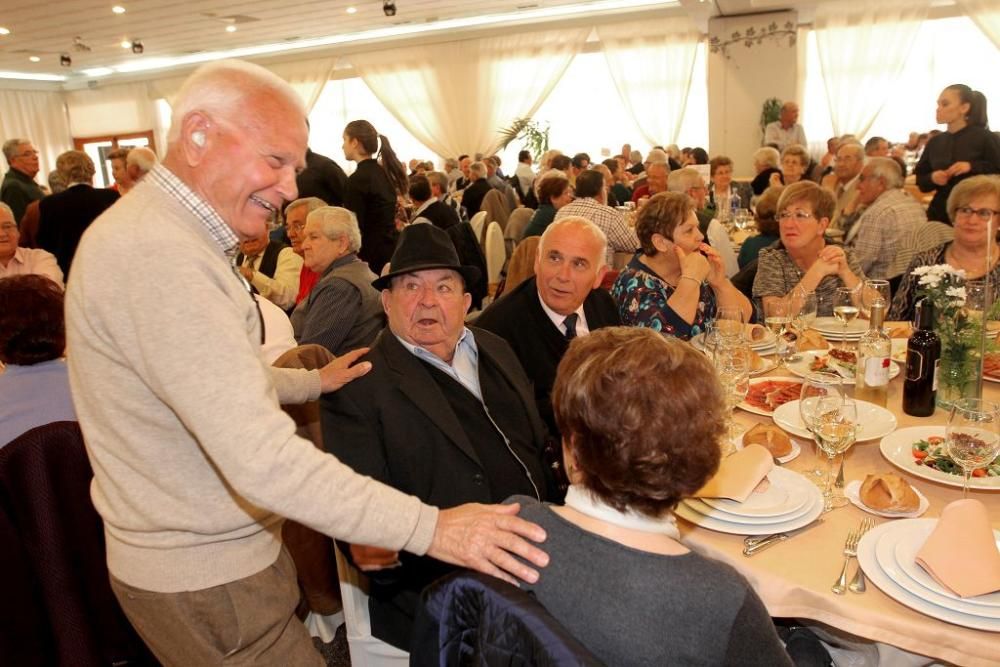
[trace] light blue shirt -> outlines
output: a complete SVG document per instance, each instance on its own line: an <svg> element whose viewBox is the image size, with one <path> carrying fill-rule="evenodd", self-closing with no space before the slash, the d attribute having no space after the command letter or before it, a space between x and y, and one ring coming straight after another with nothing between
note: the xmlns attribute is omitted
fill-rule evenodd
<svg viewBox="0 0 1000 667"><path fill-rule="evenodd" d="M447 363L435 354L419 346L414 345L396 336L400 343L417 358L427 362L452 377L482 401L482 396L478 371L478 350L473 333L466 326L457 342L451 364Z"/></svg>
<svg viewBox="0 0 1000 667"><path fill-rule="evenodd" d="M78 421L71 399L66 362L61 359L26 366L9 365L0 377L0 448L24 433L38 426L58 421Z"/></svg>

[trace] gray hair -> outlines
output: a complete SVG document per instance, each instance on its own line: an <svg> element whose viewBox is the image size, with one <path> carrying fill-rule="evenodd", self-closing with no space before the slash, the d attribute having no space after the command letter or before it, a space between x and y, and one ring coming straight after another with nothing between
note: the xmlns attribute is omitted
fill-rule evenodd
<svg viewBox="0 0 1000 667"><path fill-rule="evenodd" d="M13 138L3 142L2 150L8 164L9 166L12 159L17 155L19 147L24 144L29 144L32 142L28 139L22 138Z"/></svg>
<svg viewBox="0 0 1000 667"><path fill-rule="evenodd" d="M361 234L356 217L354 213L342 207L322 206L311 212L307 218L307 223L316 222L324 236L331 240L337 240L345 236L348 240L348 251L356 253L361 249Z"/></svg>
<svg viewBox="0 0 1000 667"><path fill-rule="evenodd" d="M865 151L863 146L855 140L851 140L843 143L838 147L837 152L838 154L841 150L848 149L855 153L856 158L863 160L865 156Z"/></svg>
<svg viewBox="0 0 1000 667"><path fill-rule="evenodd" d="M903 187L904 181L902 171L898 163L894 160L890 158L880 157L872 157L867 160L865 167L870 176L881 179L887 189L897 189Z"/></svg>
<svg viewBox="0 0 1000 667"><path fill-rule="evenodd" d="M155 152L146 147L137 147L129 151L125 163L129 166L137 166L143 173L147 173L157 164L157 158Z"/></svg>
<svg viewBox="0 0 1000 667"><path fill-rule="evenodd" d="M255 94L265 93L270 97L280 97L299 111L304 123L307 115L303 102L294 90L285 80L261 66L239 60L227 59L206 64L198 68L183 84L173 106L173 120L168 137L168 144L179 140L183 118L189 113L200 111L215 117L242 124L247 121L248 109L252 111L253 107L248 103Z"/></svg>
<svg viewBox="0 0 1000 667"><path fill-rule="evenodd" d="M440 189L442 193L447 192L448 182L448 178L445 173L437 171L427 171L424 175L432 186L436 184Z"/></svg>
<svg viewBox="0 0 1000 667"><path fill-rule="evenodd" d="M9 215L11 219L16 225L19 222L15 219L13 211L9 205L1 201L0 202L0 211L5 211Z"/></svg>
<svg viewBox="0 0 1000 667"><path fill-rule="evenodd" d="M686 167L669 173L667 187L669 192L674 192L685 193L691 188L704 183L704 180L699 171L691 167Z"/></svg>
<svg viewBox="0 0 1000 667"><path fill-rule="evenodd" d="M555 149L551 149L542 154L539 163L542 167L546 169L550 168L551 159L563 153L559 150Z"/></svg>
<svg viewBox="0 0 1000 667"><path fill-rule="evenodd" d="M763 165L770 168L778 168L781 156L777 149L767 146L756 150L753 154L752 159L755 164Z"/></svg>
<svg viewBox="0 0 1000 667"><path fill-rule="evenodd" d="M459 161L455 158L447 158L444 162L444 169L449 172L459 168Z"/></svg>
<svg viewBox="0 0 1000 667"><path fill-rule="evenodd" d="M581 216L566 216L548 225L542 233L538 246L537 253L540 254L545 243L545 239L553 230L567 226L572 225L590 234L600 244L600 249L597 267L599 268L606 264L607 247L608 243L607 236L599 227L590 220Z"/></svg>
<svg viewBox="0 0 1000 667"><path fill-rule="evenodd" d="M292 211L304 206L306 209L307 215L312 212L320 208L328 206L326 202L320 198L316 197L306 197L297 199L287 205L284 211L284 215L286 219Z"/></svg>
<svg viewBox="0 0 1000 667"><path fill-rule="evenodd" d="M469 168L471 174L477 175L480 179L487 177L487 168L483 161L478 161L472 163Z"/></svg>
<svg viewBox="0 0 1000 667"><path fill-rule="evenodd" d="M668 164L668 155L664 150L655 148L648 153L645 162L652 164Z"/></svg>

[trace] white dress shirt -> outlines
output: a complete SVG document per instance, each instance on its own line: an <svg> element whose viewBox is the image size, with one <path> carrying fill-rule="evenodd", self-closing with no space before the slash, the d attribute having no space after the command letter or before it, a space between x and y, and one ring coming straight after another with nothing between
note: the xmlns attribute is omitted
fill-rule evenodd
<svg viewBox="0 0 1000 667"><path fill-rule="evenodd" d="M40 249L18 247L6 266L0 263L0 278L29 274L35 274L42 275L56 282L60 288L64 288L64 276L57 262L56 257L47 251Z"/></svg>
<svg viewBox="0 0 1000 667"><path fill-rule="evenodd" d="M299 279L304 260L290 247L285 247L279 253L273 278L260 273L258 269L262 258L263 253L256 255L249 266L253 267L254 273L251 282L258 291L260 295L269 300L282 309L286 310L294 306L299 287ZM243 265L247 266L245 260Z"/></svg>
<svg viewBox="0 0 1000 667"><path fill-rule="evenodd" d="M568 315L562 315L549 308L542 298L539 292L538 299L543 310L560 332L565 336L567 328L564 322ZM575 328L577 337L589 334L590 330L584 312L582 303L575 312L578 316Z"/></svg>

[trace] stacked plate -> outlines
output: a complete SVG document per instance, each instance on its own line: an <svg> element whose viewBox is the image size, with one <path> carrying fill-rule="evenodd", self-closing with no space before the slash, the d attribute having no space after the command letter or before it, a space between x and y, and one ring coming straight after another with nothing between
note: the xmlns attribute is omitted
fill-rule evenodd
<svg viewBox="0 0 1000 667"><path fill-rule="evenodd" d="M858 341L868 328L868 321L856 319L848 323L845 334L845 327L840 321L833 317L819 317L815 321L811 328L815 330L828 340L833 341L843 341L854 342Z"/></svg>
<svg viewBox="0 0 1000 667"><path fill-rule="evenodd" d="M915 560L916 555L936 525L937 519L906 519L885 523L869 531L859 543L857 559L869 579L885 593L899 602L923 614L953 624L986 631L1000 632L1000 592L969 598L960 598L933 579ZM993 531L999 548L1000 546L1000 531Z"/></svg>
<svg viewBox="0 0 1000 667"><path fill-rule="evenodd" d="M764 338L758 341L750 341L749 346L759 354L764 355L775 353L775 335L769 331L765 331ZM705 351L705 342L704 344L705 332L695 336L690 339L691 344L697 349L701 351Z"/></svg>
<svg viewBox="0 0 1000 667"><path fill-rule="evenodd" d="M743 535L764 535L793 530L808 525L821 514L823 506L822 495L817 487L801 475L790 470L775 467L768 475L769 485L766 491L753 494L743 503L725 499L685 499L677 507L676 514L697 525L720 532Z"/></svg>

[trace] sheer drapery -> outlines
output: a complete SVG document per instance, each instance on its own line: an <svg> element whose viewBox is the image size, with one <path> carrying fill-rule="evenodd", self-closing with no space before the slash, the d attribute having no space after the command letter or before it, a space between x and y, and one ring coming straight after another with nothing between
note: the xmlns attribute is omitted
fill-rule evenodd
<svg viewBox="0 0 1000 667"><path fill-rule="evenodd" d="M312 110L332 72L335 64L335 58L329 57L317 59L273 64L265 64L264 66L288 82L298 94L306 107L307 114Z"/></svg>
<svg viewBox="0 0 1000 667"><path fill-rule="evenodd" d="M100 86L96 88L68 91L65 96L70 122L70 129L74 137L90 137L105 136L154 130L157 123L157 114L153 90L147 82L139 82Z"/></svg>
<svg viewBox="0 0 1000 667"><path fill-rule="evenodd" d="M349 60L365 83L382 103L419 141L443 156L494 152L500 145L499 129L508 126L517 118L532 116L567 68L572 59L582 48L590 28L574 28L522 33L445 43L406 47L350 56Z"/></svg>
<svg viewBox="0 0 1000 667"><path fill-rule="evenodd" d="M62 92L56 91L29 91L0 89L0 137L4 140L17 137L30 139L40 152L40 173L38 181L45 184L48 172L55 168L55 162L58 154L73 147L68 118ZM7 169L6 163L1 161L3 170Z"/></svg>
<svg viewBox="0 0 1000 667"><path fill-rule="evenodd" d="M902 72L912 49L920 26L927 13L927 3L895 0L886 0L878 2L853 0L846 2L819 4L816 9L814 28L822 74L835 135L852 134L863 138L888 99L894 82Z"/></svg>
<svg viewBox="0 0 1000 667"><path fill-rule="evenodd" d="M656 18L658 19L598 26L597 31L610 70L621 98L649 145L666 145L677 142L691 85L700 34L688 18Z"/></svg>
<svg viewBox="0 0 1000 667"><path fill-rule="evenodd" d="M994 0L957 0L957 4L962 10L982 31L993 43L1000 50L1000 5Z"/></svg>

